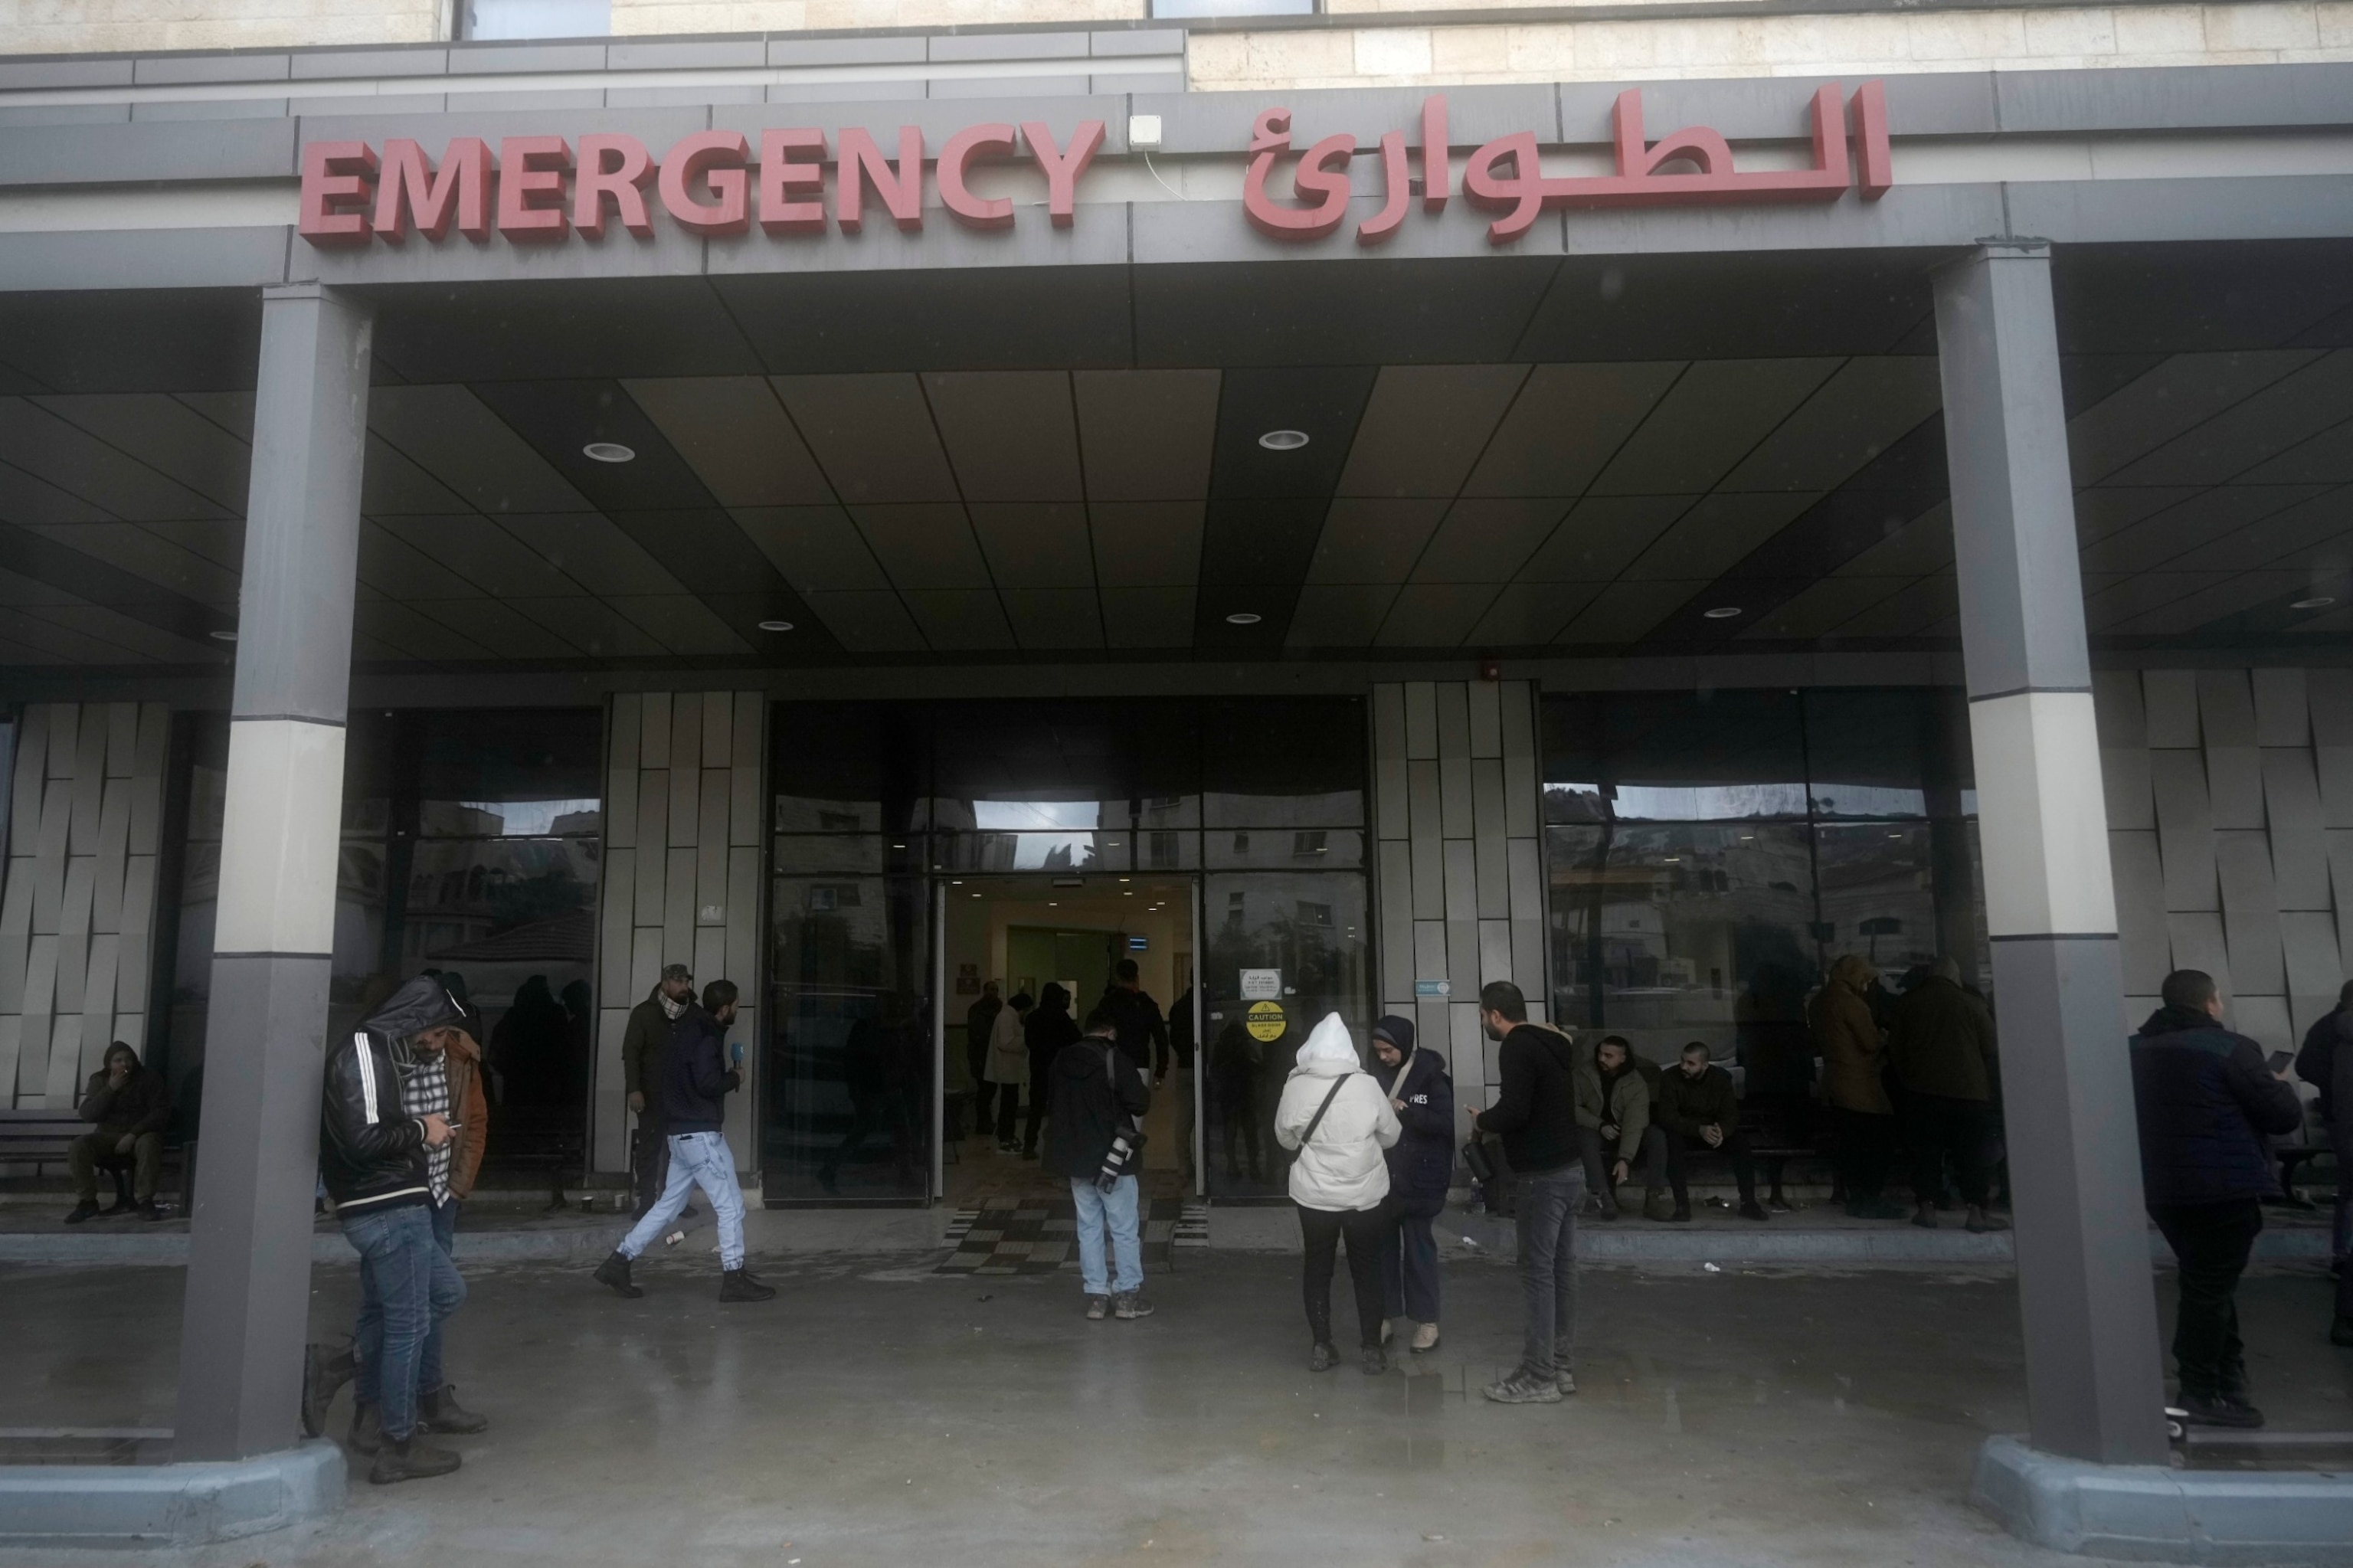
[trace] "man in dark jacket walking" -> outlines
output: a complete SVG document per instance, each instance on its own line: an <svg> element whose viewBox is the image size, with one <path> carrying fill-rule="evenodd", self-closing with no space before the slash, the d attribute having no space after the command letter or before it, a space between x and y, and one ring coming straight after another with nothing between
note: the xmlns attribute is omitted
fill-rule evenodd
<svg viewBox="0 0 2353 1568"><path fill-rule="evenodd" d="M1167 1070L1170 1044L1167 1024L1155 1000L1141 989L1139 967L1133 959L1121 959L1113 968L1114 982L1105 992L1101 1005L1113 1017L1116 1043L1147 1078L1147 1085Z"/></svg>
<svg viewBox="0 0 2353 1568"><path fill-rule="evenodd" d="M1887 1055L1903 1093L1914 1157L1915 1225L1936 1229L1936 1198L1944 1189L1944 1169L1948 1160L1957 1173L1967 1212L1966 1228L1974 1233L2005 1230L2007 1224L1989 1215L1987 1152L1997 1125L1993 1102L1998 1062L1994 1020L1986 1003L1961 987L1958 963L1947 956L1894 1004Z"/></svg>
<svg viewBox="0 0 2353 1568"><path fill-rule="evenodd" d="M121 1213L125 1206L119 1202L101 1211L97 1202L96 1174L100 1167L112 1171L128 1167L132 1172L130 1210L153 1221L163 1218L154 1202L164 1132L172 1113L169 1091L161 1075L144 1067L132 1047L119 1040L109 1046L100 1071L91 1075L78 1109L82 1119L96 1124L94 1130L78 1136L69 1146L68 1158L79 1201L66 1217L67 1224L81 1224L95 1215Z"/></svg>
<svg viewBox="0 0 2353 1568"><path fill-rule="evenodd" d="M1740 1124L1740 1105L1729 1073L1712 1065L1710 1049L1704 1042L1694 1041L1683 1046L1674 1068L1662 1075L1653 1110L1665 1140L1667 1174L1673 1196L1672 1221L1686 1222L1691 1218L1687 1171L1689 1160L1703 1154L1719 1152L1727 1156L1738 1189L1740 1216L1755 1221L1767 1221L1769 1213L1757 1202L1755 1172L1748 1144Z"/></svg>
<svg viewBox="0 0 2353 1568"><path fill-rule="evenodd" d="M2166 977L2162 1002L2129 1044L2147 1209L2178 1258L2179 1301L2174 1344L2182 1403L2193 1423L2258 1428L2264 1419L2249 1401L2234 1292L2263 1224L2260 1202L2276 1187L2266 1136L2292 1130L2302 1123L2301 1104L2283 1075L2271 1073L2258 1043L2221 1026L2222 1007L2214 981L2202 971L2183 969Z"/></svg>
<svg viewBox="0 0 2353 1568"><path fill-rule="evenodd" d="M1498 1403L1555 1403L1575 1391L1571 1358L1575 1309L1574 1219L1586 1188L1576 1102L1574 1052L1567 1036L1529 1023L1524 995L1511 981L1492 981L1480 995L1481 1024L1488 1038L1501 1041L1497 1103L1472 1117L1476 1129L1499 1135L1514 1181L1518 1266L1525 1317L1523 1356L1514 1372L1482 1392Z"/></svg>
<svg viewBox="0 0 2353 1568"><path fill-rule="evenodd" d="M727 1303L765 1301L777 1294L745 1269L744 1211L732 1152L722 1137L724 1096L742 1087L741 1069L729 1061L724 1037L736 1012L738 992L733 983L719 979L704 987L702 1006L688 1006L667 1052L661 1086L670 1171L661 1196L595 1272L595 1278L628 1298L644 1295L631 1278L631 1265L684 1210L690 1192L699 1184L712 1200L717 1223L723 1274L719 1299Z"/></svg>
<svg viewBox="0 0 2353 1568"><path fill-rule="evenodd" d="M1150 1093L1137 1064L1116 1043L1116 1018L1107 1007L1098 1007L1087 1019L1086 1033L1060 1050L1050 1072L1052 1107L1042 1163L1044 1171L1068 1179L1074 1203L1087 1318L1097 1321L1114 1312L1120 1319L1139 1319L1155 1310L1144 1298L1140 1239L1137 1128L1150 1107ZM1106 1268L1105 1230L1116 1273ZM1049 984L1048 996L1062 988Z"/></svg>
<svg viewBox="0 0 2353 1568"><path fill-rule="evenodd" d="M681 1022L694 1001L693 979L686 965L675 963L665 966L655 988L628 1015L622 1043L623 1070L629 1108L638 1118L635 1157L638 1214L648 1213L666 1186L668 1160L663 1089L665 1062Z"/></svg>
<svg viewBox="0 0 2353 1568"><path fill-rule="evenodd" d="M1038 1003L1022 1022L1029 1072L1029 1101L1021 1150L1024 1160L1038 1158L1040 1127L1049 1113L1050 1097L1054 1093L1053 1068L1062 1051L1082 1033L1071 1012L1071 997L1068 989L1051 980L1042 987Z"/></svg>
<svg viewBox="0 0 2353 1568"><path fill-rule="evenodd" d="M1453 1090L1444 1060L1434 1053L1416 1049L1416 1030L1411 1021L1392 1014L1377 1021L1372 1032L1372 1048L1380 1068L1377 1074L1402 1128L1398 1141L1384 1152L1389 1179L1388 1227L1381 1258L1385 1323L1404 1316L1415 1324L1409 1349L1425 1354L1440 1344L1440 1262L1431 1223L1444 1209L1455 1161Z"/></svg>

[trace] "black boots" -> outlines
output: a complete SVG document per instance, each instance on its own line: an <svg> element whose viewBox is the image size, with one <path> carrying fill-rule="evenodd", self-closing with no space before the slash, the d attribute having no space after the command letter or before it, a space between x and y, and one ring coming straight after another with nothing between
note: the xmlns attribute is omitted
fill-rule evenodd
<svg viewBox="0 0 2353 1568"><path fill-rule="evenodd" d="M644 1290L634 1284L631 1278L631 1260L616 1251L598 1266L593 1276L597 1282L607 1286L624 1298L638 1298L643 1296Z"/></svg>
<svg viewBox="0 0 2353 1568"><path fill-rule="evenodd" d="M352 1424L345 1445L354 1452L373 1457L381 1450L385 1443L378 1407L373 1404L355 1403Z"/></svg>
<svg viewBox="0 0 2353 1568"><path fill-rule="evenodd" d="M94 1200L84 1199L79 1202L64 1218L66 1224L79 1224L100 1214L101 1211Z"/></svg>
<svg viewBox="0 0 2353 1568"><path fill-rule="evenodd" d="M383 1485L444 1475L459 1470L461 1461L458 1453L432 1447L414 1436L398 1442L385 1441L377 1451L368 1478L373 1484Z"/></svg>
<svg viewBox="0 0 2353 1568"><path fill-rule="evenodd" d="M315 1438L323 1436L328 1411L339 1389L355 1375L356 1359L348 1344L339 1351L319 1343L305 1346L304 1379L301 1409L301 1425L305 1436Z"/></svg>
<svg viewBox="0 0 2353 1568"><path fill-rule="evenodd" d="M774 1287L765 1285L744 1267L723 1271L719 1298L723 1303L740 1303L765 1301L774 1298L777 1293Z"/></svg>
<svg viewBox="0 0 2353 1568"><path fill-rule="evenodd" d="M464 1408L457 1401L453 1385L446 1384L440 1388L422 1395L419 1401L417 1429L421 1432L441 1435L474 1435L486 1430L489 1424L486 1416Z"/></svg>

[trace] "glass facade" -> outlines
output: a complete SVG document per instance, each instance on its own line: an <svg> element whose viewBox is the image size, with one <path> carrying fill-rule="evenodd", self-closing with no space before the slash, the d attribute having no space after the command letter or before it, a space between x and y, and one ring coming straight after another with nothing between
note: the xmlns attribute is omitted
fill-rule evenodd
<svg viewBox="0 0 2353 1568"><path fill-rule="evenodd" d="M1282 1167L1271 1158L1273 1097L1306 1030L1329 1009L1368 1027L1371 985L1363 847L1366 825L1366 710L1354 698L779 705L773 717L771 964L761 1163L770 1202L919 1202L930 1195L934 1008L964 1003L933 996L934 879L984 874L1199 874L1206 915L1204 1124L1211 1192L1240 1196L1278 1194ZM1244 971L1279 974L1272 999L1242 996ZM1249 1029L1247 1007L1271 999L1280 1016L1261 1011Z"/></svg>
<svg viewBox="0 0 2353 1568"><path fill-rule="evenodd" d="M593 990L601 827L599 710L355 710L349 720L328 1029L332 1035L353 1028L406 979L437 970L478 1011L491 1106L486 1164L492 1169L576 1165L585 1135L595 1006ZM177 1081L202 1061L219 872L228 726L226 716L196 715L180 720L172 817L179 864L166 868L170 974L166 1046Z"/></svg>
<svg viewBox="0 0 2353 1568"><path fill-rule="evenodd" d="M1991 985L1977 888L1965 719L1948 693L1886 687L1866 690L1611 693L1546 697L1543 705L1546 843L1554 1016L1626 1035L1643 1054L1662 1061L1694 1039L1746 1065L1752 1092L1804 1093L1812 1079L1803 1002L1841 954L1866 955L1900 991L1905 974L1950 952L1980 989Z"/></svg>

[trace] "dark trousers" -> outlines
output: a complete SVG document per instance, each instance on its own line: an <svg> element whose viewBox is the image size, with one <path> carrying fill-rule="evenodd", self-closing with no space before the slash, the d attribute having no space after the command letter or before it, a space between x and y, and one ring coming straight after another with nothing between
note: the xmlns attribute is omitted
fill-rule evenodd
<svg viewBox="0 0 2353 1568"><path fill-rule="evenodd" d="M1381 1254L1384 1317L1405 1317L1419 1324L1440 1321L1440 1279L1438 1250L1431 1225L1438 1211L1410 1213L1393 1207Z"/></svg>
<svg viewBox="0 0 2353 1568"><path fill-rule="evenodd" d="M162 1134L151 1131L136 1135L132 1153L126 1155L116 1151L121 1135L92 1130L75 1138L69 1146L68 1161L79 1200L95 1203L97 1196L96 1171L101 1168L112 1171L129 1168L132 1172L132 1196L134 1202L144 1203L153 1200L157 1187L163 1147Z"/></svg>
<svg viewBox="0 0 2353 1568"><path fill-rule="evenodd" d="M1256 1095L1251 1088L1229 1086L1221 1093L1219 1108L1224 1127L1227 1175L1230 1179L1240 1179L1246 1157L1249 1179L1255 1182L1263 1179L1264 1155L1264 1137L1256 1107Z"/></svg>
<svg viewBox="0 0 2353 1568"><path fill-rule="evenodd" d="M2258 1201L2246 1199L2216 1203L2150 1206L2150 1213L2177 1257L2179 1267L2179 1305L2173 1346L2182 1397L2210 1399L2221 1394L2243 1397L2246 1387L2243 1351L2235 1307L2235 1291L2263 1222Z"/></svg>
<svg viewBox="0 0 2353 1568"><path fill-rule="evenodd" d="M1040 1130L1047 1113L1049 1086L1045 1065L1034 1063L1029 1085L1030 1099L1022 1140L1022 1150L1025 1155L1035 1154L1038 1150ZM1008 1129L1000 1138L1009 1138L1009 1119Z"/></svg>
<svg viewBox="0 0 2353 1568"><path fill-rule="evenodd" d="M978 1084L976 1102L976 1132L982 1136L995 1135L1000 1142L1012 1142L1016 1136L1020 1097L1020 1086L1013 1083L997 1084L984 1081ZM992 1119L992 1101L997 1103L997 1116Z"/></svg>
<svg viewBox="0 0 2353 1568"><path fill-rule="evenodd" d="M1604 1210L1616 1209L1615 1185L1610 1177L1620 1155L1615 1139L1605 1144L1598 1133L1588 1130L1579 1139L1585 1182L1601 1200ZM1630 1168L1629 1176L1649 1191L1667 1185L1668 1153L1664 1130L1654 1125L1645 1128L1640 1146L1640 1160Z"/></svg>
<svg viewBox="0 0 2353 1568"><path fill-rule="evenodd" d="M636 1183L637 1213L640 1217L659 1201L667 1181L669 1160L665 1121L649 1109L639 1116L637 1133Z"/></svg>
<svg viewBox="0 0 2353 1568"><path fill-rule="evenodd" d="M1733 1128L1720 1144L1711 1147L1698 1135L1685 1135L1670 1128L1654 1129L1662 1133L1667 1179L1678 1209L1689 1209L1687 1165L1693 1159L1719 1153L1728 1158L1742 1202L1755 1201L1756 1174L1748 1143L1742 1129Z"/></svg>
<svg viewBox="0 0 2353 1568"><path fill-rule="evenodd" d="M1957 1175L1964 1203L1984 1205L1989 1196L1985 1155L1992 1126L1993 1108L1989 1103L1913 1093L1907 1096L1913 1160L1913 1184L1917 1202L1930 1204L1943 1190L1945 1164L1948 1159Z"/></svg>
<svg viewBox="0 0 2353 1568"><path fill-rule="evenodd" d="M1848 1203L1871 1202L1883 1198L1892 1159L1896 1118L1832 1107L1837 1165Z"/></svg>
<svg viewBox="0 0 2353 1568"><path fill-rule="evenodd" d="M1303 1293L1306 1315L1315 1344L1332 1344L1331 1287L1339 1243L1345 1237L1348 1265L1359 1323L1360 1344L1368 1347L1379 1344L1382 1318L1381 1260L1385 1225L1383 1210L1327 1211L1297 1206L1304 1246Z"/></svg>
<svg viewBox="0 0 2353 1568"><path fill-rule="evenodd" d="M1570 1365L1576 1298L1573 1250L1575 1214L1584 1197L1585 1174L1581 1165L1572 1163L1555 1169L1514 1177L1514 1200L1518 1268L1524 1295L1524 1347L1520 1370L1537 1379L1550 1378Z"/></svg>

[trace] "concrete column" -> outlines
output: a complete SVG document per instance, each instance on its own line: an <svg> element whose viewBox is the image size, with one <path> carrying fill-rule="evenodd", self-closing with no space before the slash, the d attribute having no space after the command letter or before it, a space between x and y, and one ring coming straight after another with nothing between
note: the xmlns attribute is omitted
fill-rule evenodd
<svg viewBox="0 0 2353 1568"><path fill-rule="evenodd" d="M1999 1023L2033 1446L2050 1453L2109 1464L2165 1462L2161 1372L2122 1000L2120 964L2074 525L2047 245L1993 243L1937 272L1935 290L1966 671Z"/></svg>
<svg viewBox="0 0 2353 1568"><path fill-rule="evenodd" d="M234 1460L296 1443L303 1346L308 1335L310 1255L323 1040L332 953L362 471L369 383L371 317L364 304L315 284L266 291L244 562L191 1262L186 1285L174 1447L178 1460Z"/></svg>

